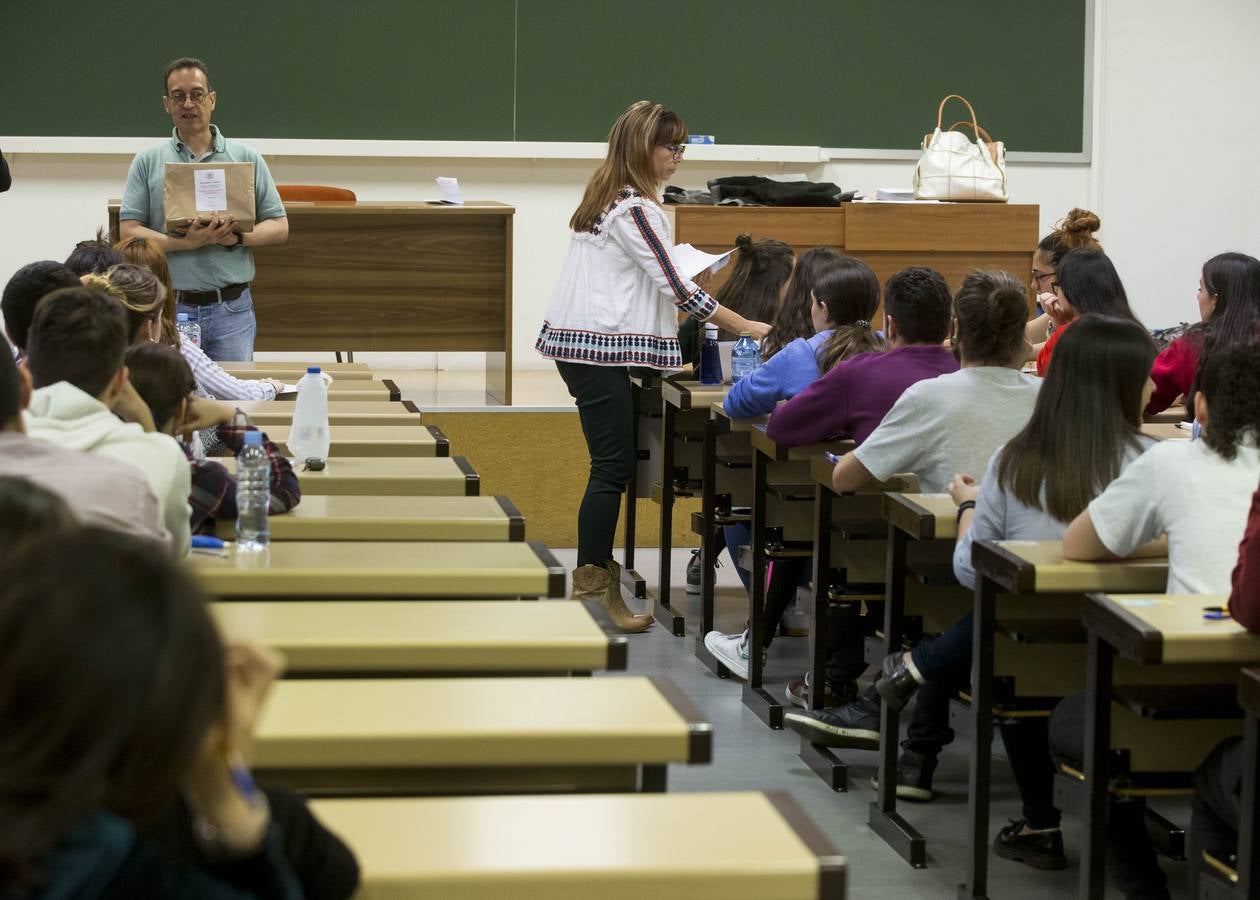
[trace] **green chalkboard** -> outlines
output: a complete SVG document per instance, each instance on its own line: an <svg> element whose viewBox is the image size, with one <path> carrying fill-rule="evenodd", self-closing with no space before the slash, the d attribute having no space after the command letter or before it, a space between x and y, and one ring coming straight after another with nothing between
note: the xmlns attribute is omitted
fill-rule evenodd
<svg viewBox="0 0 1260 900"><path fill-rule="evenodd" d="M991 0L945 3L935 0L640 0L613 3L589 0L266 0L235 6L115 5L66 0L59 3L17 3L4 14L10 39L0 60L0 135L153 135L170 127L159 103L162 69L172 57L187 54L207 59L220 97L215 119L230 136L296 138L599 141L629 101L656 98L682 113L692 133L714 134L719 143L895 149L914 148L934 123L938 100L947 93L962 93L975 103L983 125L1011 150L1082 153L1087 0L1038 4Z"/></svg>

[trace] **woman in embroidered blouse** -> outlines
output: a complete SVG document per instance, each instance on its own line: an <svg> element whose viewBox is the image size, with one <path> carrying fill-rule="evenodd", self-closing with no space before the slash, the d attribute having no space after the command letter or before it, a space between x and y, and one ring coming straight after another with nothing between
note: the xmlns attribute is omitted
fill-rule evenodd
<svg viewBox="0 0 1260 900"><path fill-rule="evenodd" d="M615 623L625 631L642 631L651 624L651 616L630 614L620 593L619 567L612 559L612 546L622 495L637 459L631 436L633 414L629 382L631 366L667 371L682 368L676 321L679 312L735 332L745 330L762 339L770 326L749 320L719 305L708 293L676 271L670 256L672 238L668 220L659 203L659 189L675 172L685 150L686 129L681 117L658 104L639 100L621 114L609 132L607 157L593 175L569 224L572 234L568 254L535 348L554 361L577 405L591 458L590 475L578 517L578 567L573 574L573 596L599 598Z"/></svg>

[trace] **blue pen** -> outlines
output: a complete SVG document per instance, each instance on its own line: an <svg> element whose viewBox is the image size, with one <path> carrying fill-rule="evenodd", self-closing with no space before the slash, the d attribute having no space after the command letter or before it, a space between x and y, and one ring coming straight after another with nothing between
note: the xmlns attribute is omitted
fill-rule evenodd
<svg viewBox="0 0 1260 900"><path fill-rule="evenodd" d="M835 463L839 463L841 459L840 456L830 451L824 451L824 455L830 462Z"/></svg>
<svg viewBox="0 0 1260 900"><path fill-rule="evenodd" d="M1221 620L1230 619L1231 616L1227 608L1218 606L1209 606L1203 608L1203 618L1209 620Z"/></svg>
<svg viewBox="0 0 1260 900"><path fill-rule="evenodd" d="M222 549L226 546L224 541L211 535L193 535L191 538L191 547L194 549Z"/></svg>

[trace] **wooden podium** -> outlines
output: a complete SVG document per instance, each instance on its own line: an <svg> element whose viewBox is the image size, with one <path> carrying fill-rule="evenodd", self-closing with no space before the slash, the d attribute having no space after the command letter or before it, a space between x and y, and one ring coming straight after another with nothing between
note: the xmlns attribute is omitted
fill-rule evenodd
<svg viewBox="0 0 1260 900"><path fill-rule="evenodd" d="M286 244L253 249L257 272L252 284L258 329L255 349L265 351L470 351L486 353L486 394L497 403L511 404L512 256L514 208L497 202L470 202L458 207L409 202L323 201L285 203L291 233ZM109 201L110 230L116 235L119 201Z"/></svg>
<svg viewBox="0 0 1260 900"><path fill-rule="evenodd" d="M805 208L776 207L668 206L674 217L674 242L689 243L708 252L724 252L734 246L737 235L748 232L754 239L777 238L792 246L798 257L811 247L828 246L865 261L883 282L897 271L911 265L930 266L940 271L955 291L970 269L1002 269L1027 282L1031 269L1033 252L1038 241L1039 206L1031 204L951 203L857 203L833 207ZM721 271L708 288L712 294L730 270ZM882 319L882 302L875 321Z"/></svg>

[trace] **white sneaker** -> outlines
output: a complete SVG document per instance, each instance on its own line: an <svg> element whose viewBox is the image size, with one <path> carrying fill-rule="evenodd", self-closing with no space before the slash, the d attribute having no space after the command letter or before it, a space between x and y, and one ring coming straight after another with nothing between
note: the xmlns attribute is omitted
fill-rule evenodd
<svg viewBox="0 0 1260 900"><path fill-rule="evenodd" d="M716 631L712 631L705 635L705 646L713 656L727 668L732 676L747 681L749 663L748 632L727 635Z"/></svg>
<svg viewBox="0 0 1260 900"><path fill-rule="evenodd" d="M811 623L810 615L805 610L801 609L799 603L794 603L785 610L781 621L784 633L789 636L808 636Z"/></svg>

